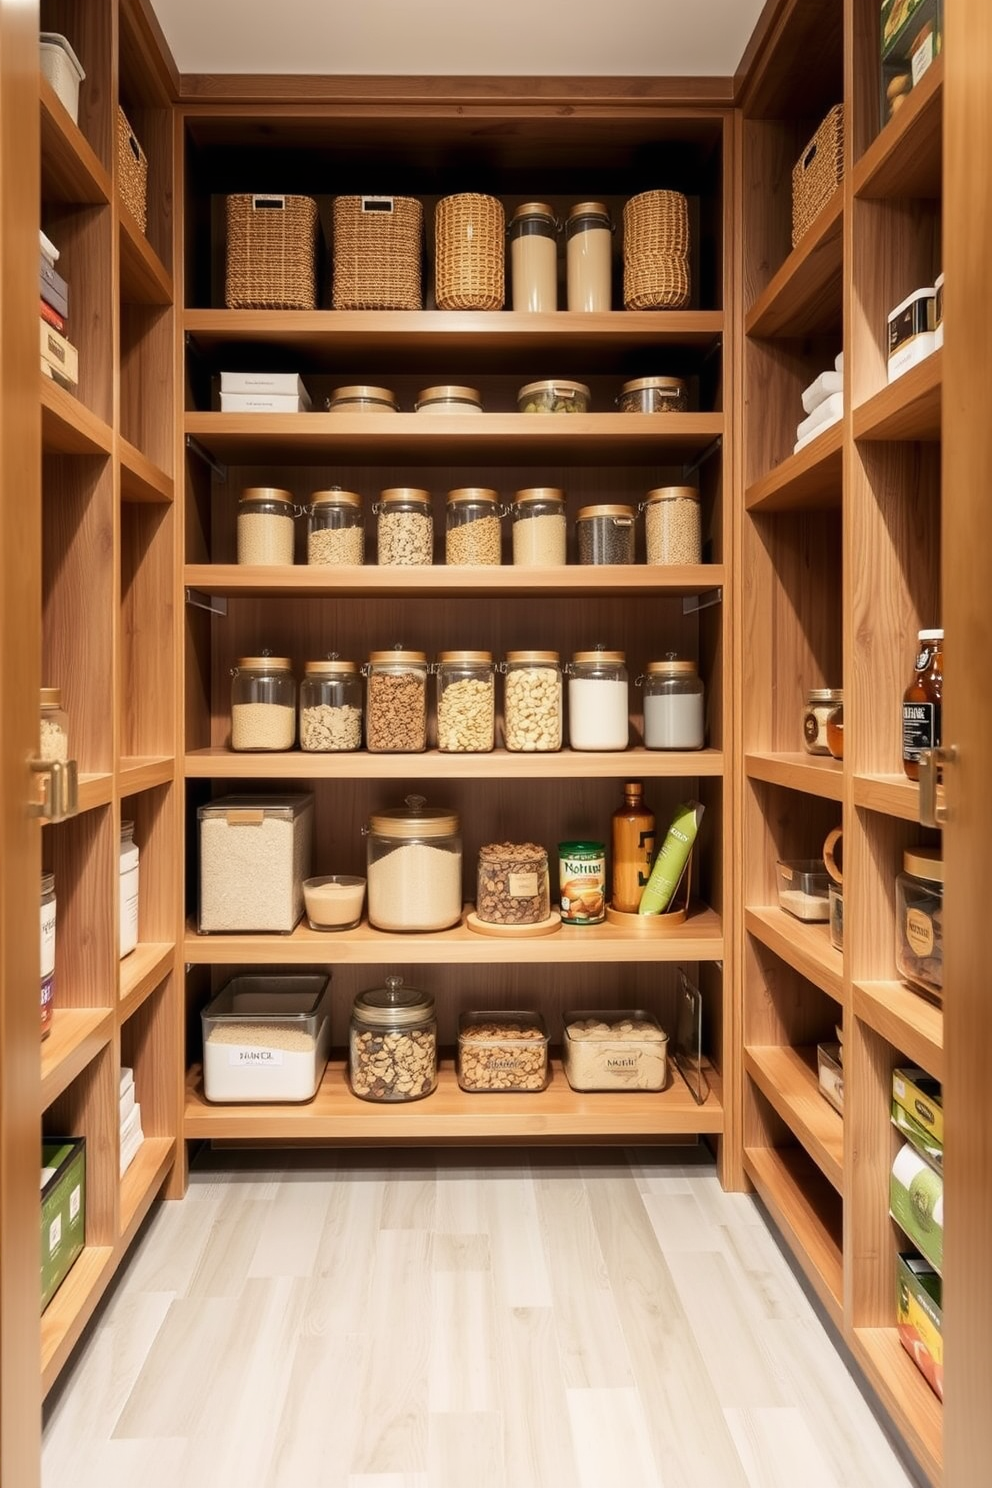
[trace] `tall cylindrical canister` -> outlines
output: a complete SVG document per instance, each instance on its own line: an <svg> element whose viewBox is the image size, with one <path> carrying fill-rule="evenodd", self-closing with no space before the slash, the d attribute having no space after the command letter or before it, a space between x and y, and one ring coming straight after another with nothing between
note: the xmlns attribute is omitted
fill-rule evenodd
<svg viewBox="0 0 992 1488"><path fill-rule="evenodd" d="M532 202L519 206L514 212L509 229L511 268L512 309L516 312L549 313L557 310L557 223L552 207L546 203Z"/></svg>
<svg viewBox="0 0 992 1488"><path fill-rule="evenodd" d="M569 312L588 312L609 311L611 307L611 268L612 248L610 216L602 202L585 202L570 208L566 224L567 304Z"/></svg>

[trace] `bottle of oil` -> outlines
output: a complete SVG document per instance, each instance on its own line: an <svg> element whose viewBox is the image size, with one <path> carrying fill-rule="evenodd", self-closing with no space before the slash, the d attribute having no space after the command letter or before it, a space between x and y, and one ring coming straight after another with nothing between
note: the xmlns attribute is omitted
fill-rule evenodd
<svg viewBox="0 0 992 1488"><path fill-rule="evenodd" d="M919 630L919 642L913 677L903 699L903 764L906 775L914 781L919 779L919 762L921 750L941 746L941 719L943 644L943 629Z"/></svg>
<svg viewBox="0 0 992 1488"><path fill-rule="evenodd" d="M624 803L612 816L612 908L622 912L636 914L651 871L655 844L655 816L644 804L642 783L629 782L624 784Z"/></svg>

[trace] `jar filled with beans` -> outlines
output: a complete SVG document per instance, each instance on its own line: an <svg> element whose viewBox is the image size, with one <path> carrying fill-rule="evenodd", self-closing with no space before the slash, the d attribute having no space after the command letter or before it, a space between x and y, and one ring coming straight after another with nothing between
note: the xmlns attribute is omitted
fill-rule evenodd
<svg viewBox="0 0 992 1488"><path fill-rule="evenodd" d="M558 652L553 651L521 650L508 652L504 663L505 673L503 722L504 743L507 750L515 752L551 752L559 750L562 744L563 684Z"/></svg>
<svg viewBox="0 0 992 1488"><path fill-rule="evenodd" d="M488 752L494 748L495 713L495 694L493 661L491 652L461 650L440 652L437 667L437 730L438 748L443 752Z"/></svg>
<svg viewBox="0 0 992 1488"><path fill-rule="evenodd" d="M289 658L265 655L239 658L232 672L231 748L237 751L285 751L293 748L296 735L296 685Z"/></svg>
<svg viewBox="0 0 992 1488"><path fill-rule="evenodd" d="M423 752L427 747L427 710L426 701L428 664L425 652L395 649L372 652L365 670L367 681L366 718L366 746L369 752Z"/></svg>
<svg viewBox="0 0 992 1488"><path fill-rule="evenodd" d="M412 1101L431 1094L437 1084L437 1028L434 999L431 994L404 987L402 977L386 976L384 987L361 992L354 998L349 1035L349 1075L352 1093L365 1100L387 1102Z"/></svg>
<svg viewBox="0 0 992 1488"><path fill-rule="evenodd" d="M579 563L595 565L632 564L635 560L635 513L633 507L621 504L602 504L584 507L579 511L576 526Z"/></svg>
<svg viewBox="0 0 992 1488"><path fill-rule="evenodd" d="M237 561L239 565L267 566L292 565L294 558L294 521L297 511L291 492L275 488L260 487L243 489L239 499L237 518Z"/></svg>
<svg viewBox="0 0 992 1488"><path fill-rule="evenodd" d="M301 749L306 752L332 752L360 749L362 737L362 690L361 675L355 662L335 658L307 662L300 690L299 735Z"/></svg>
<svg viewBox="0 0 992 1488"><path fill-rule="evenodd" d="M645 513L646 560L649 565L695 565L702 561L700 494L695 488L687 486L662 487L650 491L642 507Z"/></svg>
<svg viewBox="0 0 992 1488"><path fill-rule="evenodd" d="M479 853L476 909L477 917L485 923L510 926L545 922L550 916L550 899L548 857L546 849L535 843L494 843L482 846Z"/></svg>
<svg viewBox="0 0 992 1488"><path fill-rule="evenodd" d="M430 493L424 489L399 487L383 490L372 508L377 517L378 564L385 566L430 566L433 561L433 519Z"/></svg>
<svg viewBox="0 0 992 1488"><path fill-rule="evenodd" d="M454 566L498 566L501 562L501 519L505 511L500 505L497 491L487 488L459 488L448 493L446 513L446 564Z"/></svg>
<svg viewBox="0 0 992 1488"><path fill-rule="evenodd" d="M308 518L307 562L311 565L361 565L364 561L364 523L361 497L358 493L335 489L313 492L305 511Z"/></svg>
<svg viewBox="0 0 992 1488"><path fill-rule="evenodd" d="M511 505L513 562L514 566L564 566L567 560L567 524L564 492L556 488L527 488L516 492Z"/></svg>

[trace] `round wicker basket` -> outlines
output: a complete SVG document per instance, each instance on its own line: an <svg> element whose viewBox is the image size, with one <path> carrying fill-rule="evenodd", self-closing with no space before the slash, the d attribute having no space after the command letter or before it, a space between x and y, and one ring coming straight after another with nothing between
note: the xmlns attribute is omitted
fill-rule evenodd
<svg viewBox="0 0 992 1488"><path fill-rule="evenodd" d="M505 216L503 206L495 197L474 193L463 193L443 198L437 203L435 221L435 304L441 310L500 310L504 304Z"/></svg>

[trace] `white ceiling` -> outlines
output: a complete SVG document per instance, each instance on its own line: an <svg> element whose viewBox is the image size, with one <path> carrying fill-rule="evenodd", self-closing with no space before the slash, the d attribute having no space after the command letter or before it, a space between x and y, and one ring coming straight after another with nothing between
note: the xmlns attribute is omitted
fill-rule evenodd
<svg viewBox="0 0 992 1488"><path fill-rule="evenodd" d="M593 76L726 76L734 73L764 2L759 0L591 0L364 0L151 0L181 73Z"/></svg>

